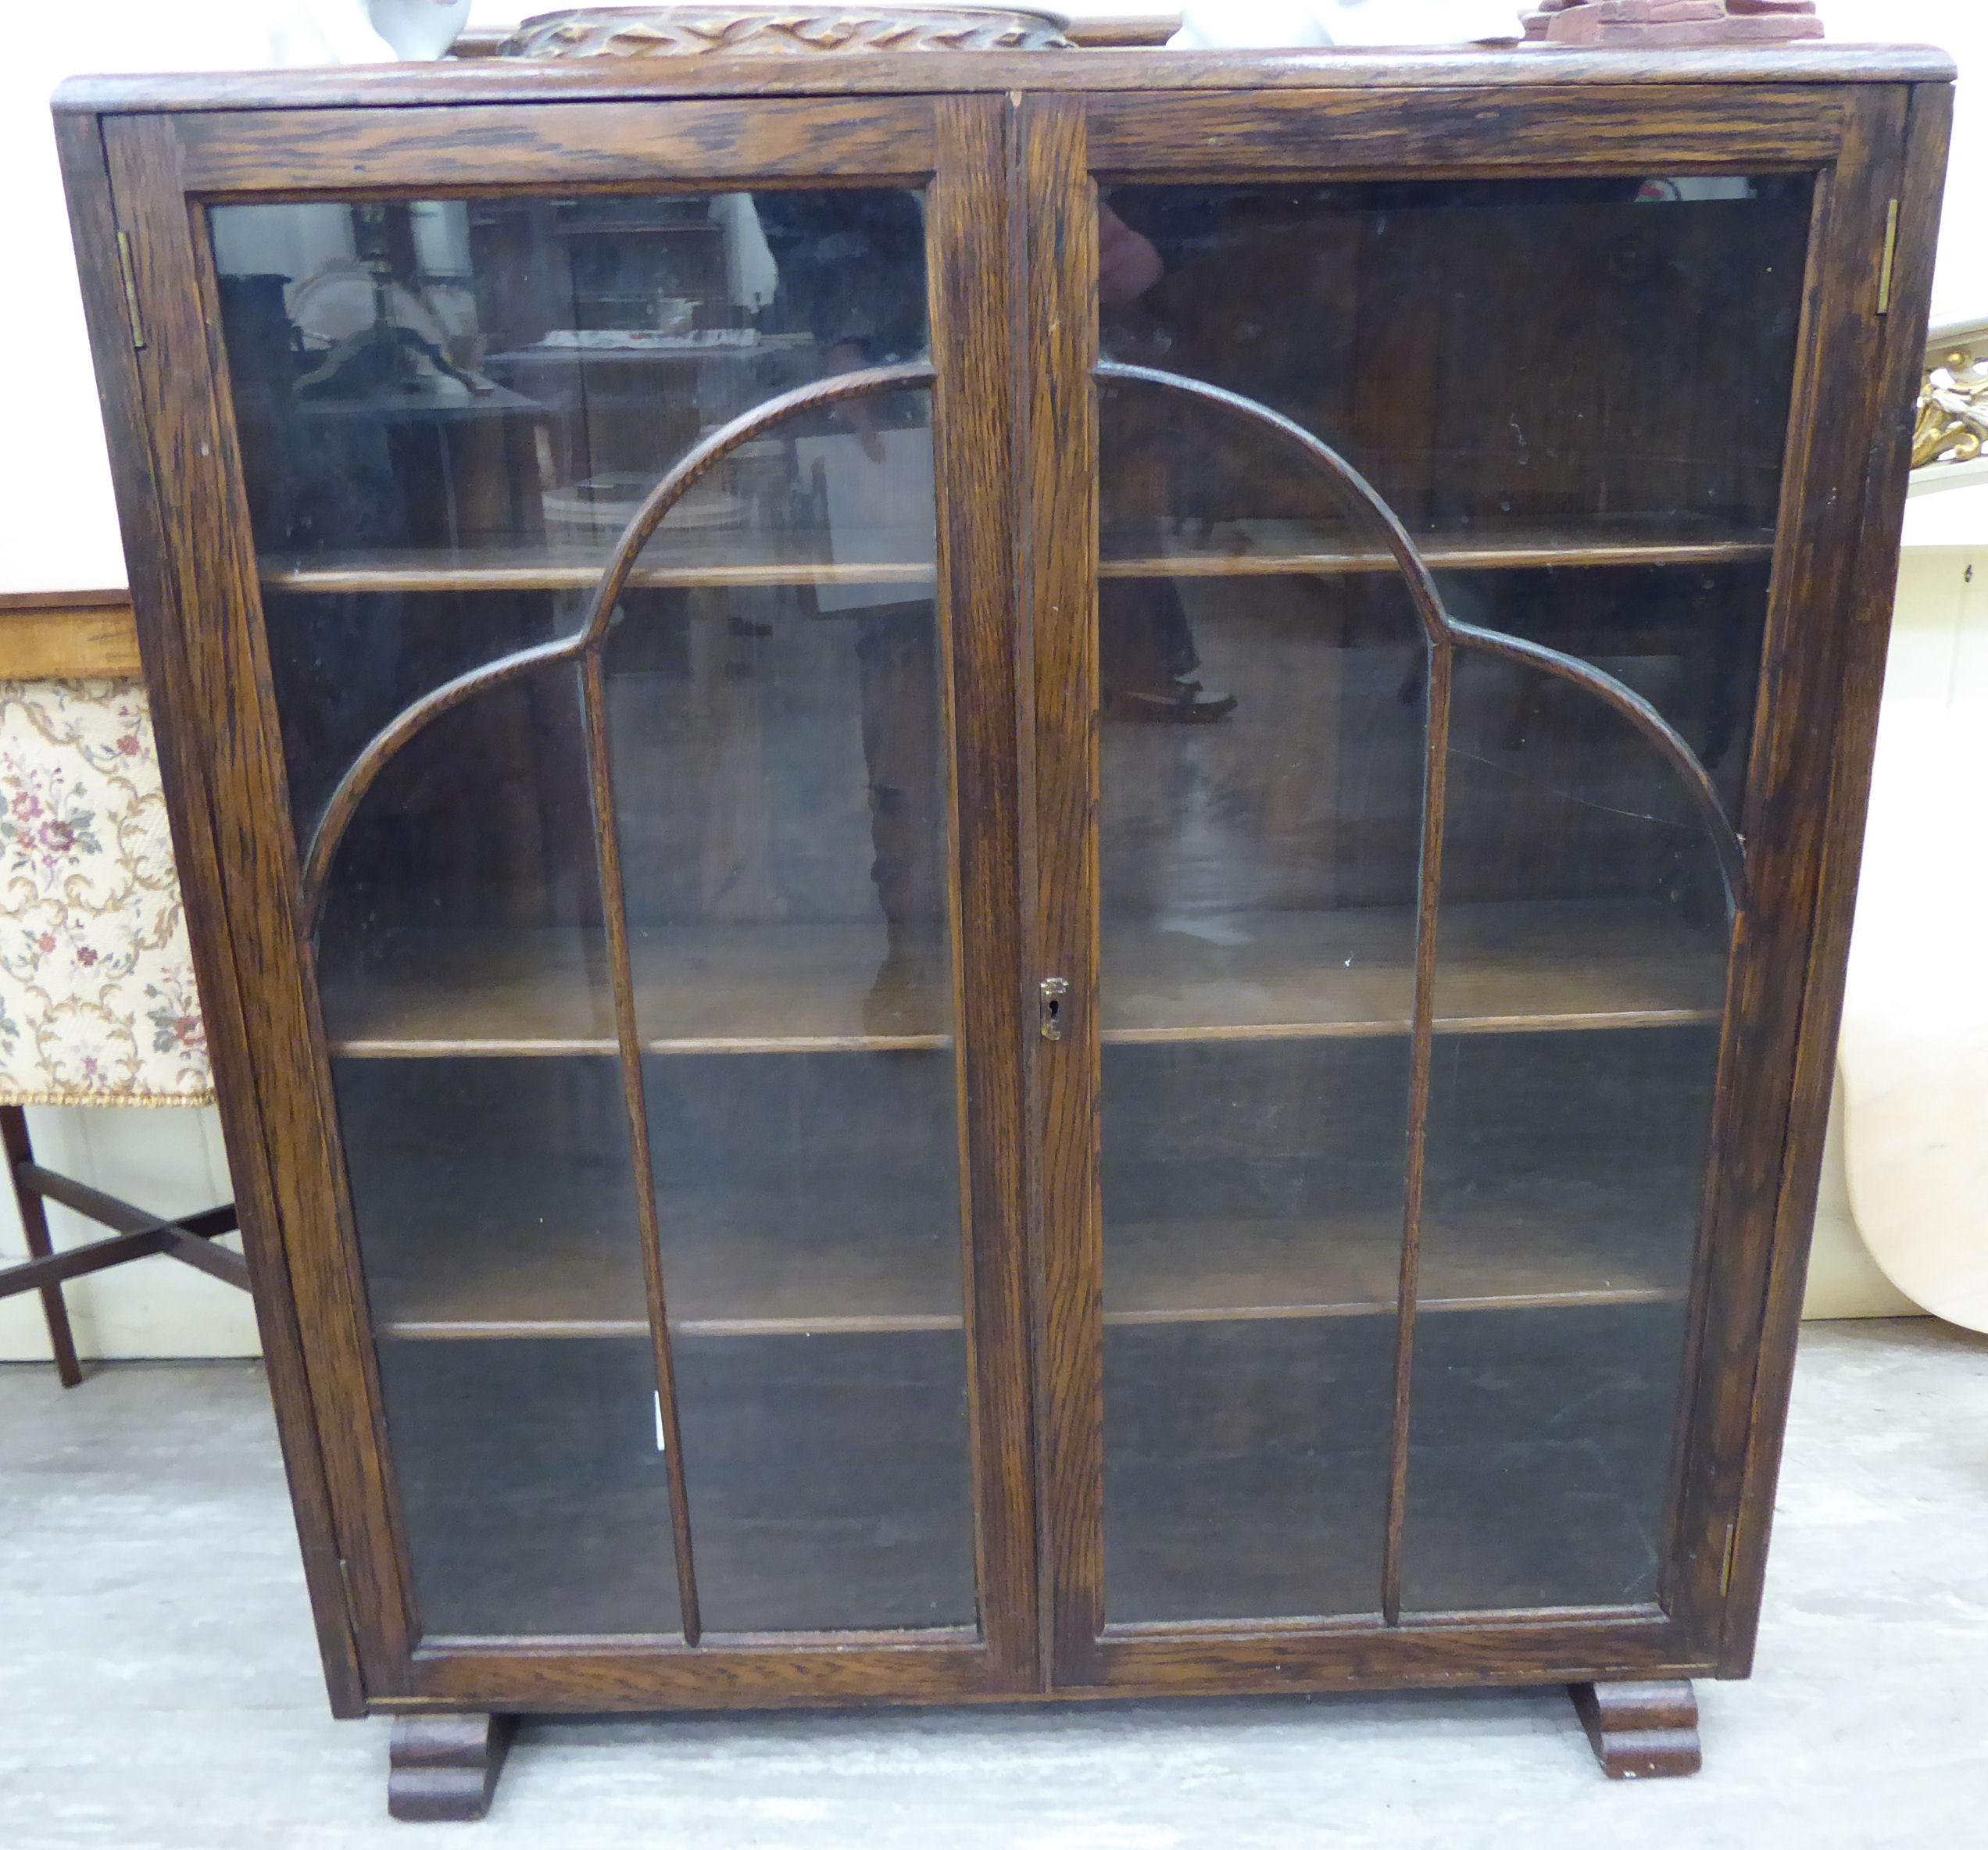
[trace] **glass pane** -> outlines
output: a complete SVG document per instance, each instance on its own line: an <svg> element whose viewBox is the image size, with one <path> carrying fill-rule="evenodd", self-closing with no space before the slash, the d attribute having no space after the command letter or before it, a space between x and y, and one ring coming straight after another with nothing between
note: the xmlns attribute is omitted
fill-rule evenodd
<svg viewBox="0 0 1988 1850"><path fill-rule="evenodd" d="M626 599L606 653L610 743L664 1258L704 1621L717 1631L972 1624L974 1616L948 872L948 795L934 569L932 456L928 395L910 392L776 423L751 445L751 488L728 512L728 544L744 558L774 552L804 562L787 583L726 582L650 591ZM635 568L639 579L681 555L706 515L695 505L667 515Z"/></svg>
<svg viewBox="0 0 1988 1850"><path fill-rule="evenodd" d="M1246 416L1108 376L1100 382L1100 588L1107 1616L1115 1621L1369 1612L1379 1608L1407 1133L1428 673L1419 627L1372 520L1347 512L1320 466ZM1225 388L1293 419L1361 470L1411 533L1454 621L1531 640L1601 670L1665 716L1736 818L1750 745L1810 211L1807 179L1639 176L1617 179L1104 189L1099 316L1104 358ZM1456 655L1407 1484L1403 1603L1418 1610L1647 1601L1656 1593L1730 936L1718 855L1677 766L1588 689L1468 648Z"/></svg>
<svg viewBox="0 0 1988 1850"><path fill-rule="evenodd" d="M699 436L780 391L849 367L918 357L925 338L922 214L918 195L893 190L225 206L211 211L222 322L299 829L304 833L360 745L411 699L456 673L573 629L625 520L656 480ZM673 520L674 548L649 560L656 573L678 583L717 566L775 566L793 552L759 453L748 450L699 488Z"/></svg>
<svg viewBox="0 0 1988 1850"><path fill-rule="evenodd" d="M1437 1034L1430 1103L1403 1588L1404 1605L1425 1610L1648 1602L1657 1597L1660 1548L1717 1070L1729 932L1718 855L1675 770L1640 734L1584 689L1468 652L1456 671L1436 991L1437 1020L1480 1028ZM1523 1031L1480 1031L1511 1021L1500 997L1515 955L1553 972L1554 1015Z"/></svg>
<svg viewBox="0 0 1988 1850"><path fill-rule="evenodd" d="M1103 391L1105 557L1100 599L1104 1215L1107 1605L1114 1622L1368 1612L1378 1608L1386 1491L1409 1073L1404 1027L1412 1002L1420 767L1424 753L1419 620L1398 574L1381 570L1218 577L1175 568L1196 525L1170 513L1167 492L1290 471L1246 424L1143 384ZM1346 559L1385 558L1381 523L1322 480L1278 481L1283 508Z"/></svg>
<svg viewBox="0 0 1988 1850"><path fill-rule="evenodd" d="M663 1459L653 1444L653 1357L646 1337L629 1339L382 1342L380 1370L421 1621L427 1634L675 1634L680 1628Z"/></svg>
<svg viewBox="0 0 1988 1850"><path fill-rule="evenodd" d="M329 862L316 948L348 1168L424 1623L441 1631L674 1630L681 1624L643 1244L647 1212L620 1052L613 916L596 856L613 802L691 1532L706 1631L973 1625L975 1617L949 895L950 834L928 395L912 392L771 422L701 478L653 534L599 636L611 788L593 776L583 662L576 656L474 692L377 763ZM306 842L370 740L427 692L523 648L582 636L599 581L631 516L691 445L795 385L925 352L923 203L914 191L849 190L235 207L212 213L223 312L295 823Z"/></svg>
<svg viewBox="0 0 1988 1850"><path fill-rule="evenodd" d="M333 865L317 938L320 989L356 1228L378 1348L387 1423L424 1628L437 1633L674 1632L680 1624L667 1473L656 1442L657 1393L628 1131L604 955L577 693L570 670L557 669L466 702L392 758L360 805Z"/></svg>

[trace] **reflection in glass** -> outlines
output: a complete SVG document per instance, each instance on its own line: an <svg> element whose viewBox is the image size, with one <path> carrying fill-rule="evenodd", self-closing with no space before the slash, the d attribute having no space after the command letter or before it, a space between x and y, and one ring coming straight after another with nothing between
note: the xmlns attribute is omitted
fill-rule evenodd
<svg viewBox="0 0 1988 1850"><path fill-rule="evenodd" d="M914 193L845 191L219 207L211 212L223 333L298 825L307 833L327 791L366 739L412 698L456 673L573 629L616 538L650 487L701 436L781 391L835 372L919 356L925 340L922 211ZM794 554L781 445L747 446L698 485L671 518L671 554L650 564L675 583L718 567L778 569Z"/></svg>
<svg viewBox="0 0 1988 1850"><path fill-rule="evenodd" d="M593 594L630 519L688 449L792 387L924 352L924 220L915 193L846 190L216 209L213 218L227 341L295 822L302 840L363 786L329 862L315 946L348 1170L424 1623L439 1630L673 1630L681 1626L672 1531L688 1522L705 1631L972 1626L975 1611L949 895L951 834L928 393L877 394L767 423L676 500L594 631ZM381 756L370 742L425 695L531 647L567 641L570 655L478 689ZM672 1370L656 1367L645 1227L659 1245ZM603 887L599 853L612 830L618 877Z"/></svg>
<svg viewBox="0 0 1988 1850"><path fill-rule="evenodd" d="M748 558L785 548L792 577L648 589L626 598L606 652L610 744L652 1134L659 1227L679 1361L678 1388L705 1623L717 1631L971 1624L974 1607L948 884L948 795L934 574L932 450L927 395L905 392L782 420L755 442L760 498L738 512L731 545ZM685 543L669 513L636 563L636 580L663 574Z"/></svg>
<svg viewBox="0 0 1988 1850"><path fill-rule="evenodd" d="M1417 1611L1647 1602L1657 1581L1731 938L1718 855L1677 767L1594 693L1538 669L1460 648L1452 688L1416 1302L1399 1303L1425 763L1428 659L1380 534L1258 420L1109 376L1099 380L1099 591L1107 1614L1111 1622L1364 1612L1382 1607L1390 1445L1407 1440L1401 1605ZM1621 179L1105 189L1101 216L1099 333L1105 358L1219 386L1293 419L1362 471L1409 530L1453 620L1529 639L1599 668L1667 719L1736 817L1750 745L1809 215L1805 178ZM1397 1355L1408 1363L1405 1427L1393 1398Z"/></svg>
<svg viewBox="0 0 1988 1850"><path fill-rule="evenodd" d="M1105 559L1099 605L1105 1355L1107 1613L1112 1621L1371 1612L1378 1605L1409 1088L1404 1028L1413 1000L1414 863L1425 700L1414 677L1422 627L1397 574L1213 576L1171 569L1191 546L1165 518L1164 484L1238 443L1233 419L1146 384L1103 386ZM1290 504L1344 553L1386 557L1380 523L1324 481L1293 488Z"/></svg>
<svg viewBox="0 0 1988 1850"><path fill-rule="evenodd" d="M1462 653L1454 680L1441 916L1462 912L1562 973L1565 997L1611 980L1620 1022L1641 1004L1641 1023L1616 1030L1437 1034L1428 1127L1403 1584L1406 1608L1442 1610L1654 1600L1691 1270L1697 1242L1730 933L1718 856L1675 767L1624 719L1584 690L1474 651ZM1438 1020L1466 1019L1481 982L1471 945L1458 956L1439 935L1435 982ZM1604 931L1636 952L1633 966L1607 972L1596 951ZM1632 968L1645 992L1626 991Z"/></svg>
<svg viewBox="0 0 1988 1850"><path fill-rule="evenodd" d="M628 1177L627 1127L613 1063L604 1059L352 1059L334 1062L341 1129L380 1359L388 1425L424 1630L437 1633L676 1632L680 1624L674 1571L656 1541L670 1530L668 1485L653 1436L656 1385Z"/></svg>

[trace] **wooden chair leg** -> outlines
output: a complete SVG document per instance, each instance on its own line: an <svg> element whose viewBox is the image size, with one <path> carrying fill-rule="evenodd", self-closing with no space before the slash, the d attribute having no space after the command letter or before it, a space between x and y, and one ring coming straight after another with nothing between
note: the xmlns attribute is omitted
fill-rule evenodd
<svg viewBox="0 0 1988 1850"><path fill-rule="evenodd" d="M403 1821L474 1821L484 1817L516 1727L515 1716L478 1713L406 1716L394 1719L389 1747L388 1808L391 1816Z"/></svg>
<svg viewBox="0 0 1988 1850"><path fill-rule="evenodd" d="M1697 1773L1702 1766L1695 1695L1689 1682L1577 1683L1568 1685L1569 1695L1604 1770L1611 1778L1625 1779L1684 1776Z"/></svg>
<svg viewBox="0 0 1988 1850"><path fill-rule="evenodd" d="M0 1134L30 1258L51 1257L53 1249L42 1197L21 1187L19 1168L34 1161L24 1109L18 1105L0 1105ZM59 1380L65 1388L79 1385L82 1378L62 1287L58 1282L41 1286L39 1294Z"/></svg>

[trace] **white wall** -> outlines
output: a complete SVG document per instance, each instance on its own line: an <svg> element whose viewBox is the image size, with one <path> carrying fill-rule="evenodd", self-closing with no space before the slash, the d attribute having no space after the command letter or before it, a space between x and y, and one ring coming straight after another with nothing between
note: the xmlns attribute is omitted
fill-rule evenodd
<svg viewBox="0 0 1988 1850"><path fill-rule="evenodd" d="M10 438L0 454L0 591L121 587L126 577L47 102L59 79L77 71L233 68L270 62L274 38L259 0L95 0L88 8L33 5L16 0L5 9L8 54L0 66L0 240L11 282L0 294L0 350L7 352ZM216 1113L210 1109L33 1109L28 1115L38 1154L48 1166L162 1214L188 1213L227 1199L231 1192ZM252 1313L245 1295L174 1262L157 1257L77 1281L66 1288L80 1349L91 1355L253 1355L258 1348ZM0 1300L0 1359L48 1355L37 1296ZM25 1252L11 1191L0 1188L0 1259ZM58 1245L75 1245L102 1234L76 1215L52 1207L51 1231Z"/></svg>
<svg viewBox="0 0 1988 1850"><path fill-rule="evenodd" d="M1925 43L1940 46L1954 56L1962 70L1957 95L1944 218L1933 294L1935 321L1988 314L1988 242L1973 234L1968 220L1978 214L1988 193L1988 0L1819 0L1819 9L1829 38L1845 41Z"/></svg>

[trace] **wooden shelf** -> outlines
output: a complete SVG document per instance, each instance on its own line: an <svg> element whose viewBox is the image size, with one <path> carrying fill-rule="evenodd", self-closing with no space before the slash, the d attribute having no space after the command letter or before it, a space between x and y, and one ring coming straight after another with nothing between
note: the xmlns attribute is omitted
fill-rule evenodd
<svg viewBox="0 0 1988 1850"><path fill-rule="evenodd" d="M692 530L673 534L666 522L628 580L631 588L935 583L929 529L839 535L842 552L887 563L835 563L827 530ZM1690 519L1629 516L1550 527L1528 523L1427 532L1414 536L1428 563L1446 571L1718 563L1769 556L1772 531ZM591 588L608 563L610 545L599 542L264 557L260 573L266 589L318 594L579 590ZM1389 555L1324 525L1288 521L1232 521L1171 536L1164 551L1112 557L1108 538L1099 572L1107 578L1350 575L1393 569Z"/></svg>
<svg viewBox="0 0 1988 1850"><path fill-rule="evenodd" d="M794 1191L729 1188L667 1193L660 1203L666 1284L675 1337L871 1335L960 1328L962 1321L958 1226L945 1209L946 1184L929 1177L882 1180L862 1200L827 1188L809 1191L805 1217L796 1215ZM374 1316L381 1335L420 1340L634 1337L647 1332L643 1283L633 1219L520 1173L488 1178L488 1195L422 1201L411 1192L398 1216L375 1211L362 1234ZM1686 1264L1668 1191L1645 1176L1618 1173L1605 1180L1532 1177L1475 1191L1466 1211L1436 1209L1426 1218L1420 1309L1427 1313L1670 1302L1682 1298ZM1111 1222L1107 1203L1104 1320L1107 1327L1393 1315L1402 1230L1399 1208L1300 1218Z"/></svg>
<svg viewBox="0 0 1988 1850"><path fill-rule="evenodd" d="M1104 1043L1374 1036L1407 1033L1412 998L1413 916L1403 908L1199 916L1168 924L1108 920L1103 930ZM329 963L322 973L324 1017L334 1054L355 1058L605 1055L617 1047L603 933L573 930L389 930L374 942L363 969ZM1718 938L1692 931L1664 909L1600 901L1451 905L1443 912L1437 997L1439 1033L1496 1033L1639 1027L1715 1021L1722 1005L1726 955ZM647 927L631 934L643 1045L655 1054L911 1051L949 1046L950 997L907 998L886 1032L874 1032L864 1017L886 945L881 924Z"/></svg>
<svg viewBox="0 0 1988 1850"><path fill-rule="evenodd" d="M508 931L392 930L377 940L364 968L328 968L323 974L324 1012L334 1054L352 1058L611 1055L617 1047L604 931L574 929ZM653 1054L899 1051L949 1047L949 995L911 999L894 1032L871 1032L864 1010L887 947L881 924L647 927L631 932L631 954L645 1048Z"/></svg>
<svg viewBox="0 0 1988 1850"><path fill-rule="evenodd" d="M666 1195L659 1205L673 1334L681 1337L886 1334L961 1327L960 1246L956 1213L950 1226L929 1205L947 1187L928 1184L878 1188L874 1199L857 1202L825 1190L810 1197L806 1226L794 1225L792 1195L781 1191L713 1188ZM486 1201L429 1203L421 1220L377 1223L363 1234L370 1291L382 1334L412 1339L645 1335L649 1329L638 1237L627 1211L596 1213L522 1175L502 1180Z"/></svg>
<svg viewBox="0 0 1988 1850"><path fill-rule="evenodd" d="M1106 920L1102 953L1105 1043L1405 1034L1413 1003L1414 916L1407 909L1370 908L1335 911L1199 915L1165 923ZM1505 1033L1657 1026L1716 1020L1722 997L1726 954L1717 940L1690 930L1662 907L1607 902L1453 904L1442 911L1436 1005L1439 1033Z"/></svg>
<svg viewBox="0 0 1988 1850"><path fill-rule="evenodd" d="M1400 1207L1311 1218L1113 1223L1107 1200L1105 1322L1109 1326L1392 1315L1397 1302L1402 1228ZM1466 1213L1434 1208L1425 1214L1418 1309L1425 1313L1667 1302L1682 1297L1684 1263L1672 1216L1653 1208L1635 1178L1604 1184L1549 1176L1478 1190Z"/></svg>
<svg viewBox="0 0 1988 1850"><path fill-rule="evenodd" d="M1688 516L1603 516L1556 524L1525 522L1474 524L1469 527L1412 530L1411 536L1428 566L1444 570L1521 570L1554 566L1617 566L1724 562L1770 556L1772 531ZM1115 557L1111 533L1107 529L1100 573L1105 577L1349 575L1394 570L1394 562L1370 530L1355 537L1343 528L1295 520L1229 520L1171 535L1162 555L1139 552Z"/></svg>
<svg viewBox="0 0 1988 1850"><path fill-rule="evenodd" d="M841 534L842 552L879 562L835 563L826 530L767 530L706 528L674 534L665 528L645 548L628 582L631 588L935 584L931 529ZM261 577L265 589L316 594L586 591L595 585L610 561L611 545L604 541L463 548L387 550L261 559Z"/></svg>

